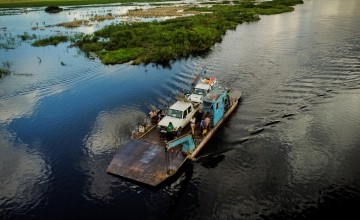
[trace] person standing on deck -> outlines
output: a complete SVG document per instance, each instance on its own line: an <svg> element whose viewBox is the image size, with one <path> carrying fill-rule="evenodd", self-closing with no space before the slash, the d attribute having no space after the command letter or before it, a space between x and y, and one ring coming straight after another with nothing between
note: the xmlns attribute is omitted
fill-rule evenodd
<svg viewBox="0 0 360 220"><path fill-rule="evenodd" d="M200 131L200 134L203 134L205 129L205 116L203 114L200 124L200 129L201 127Z"/></svg>
<svg viewBox="0 0 360 220"><path fill-rule="evenodd" d="M156 111L155 110L151 110L149 113L150 119L152 124L156 124L157 122L157 118Z"/></svg>
<svg viewBox="0 0 360 220"><path fill-rule="evenodd" d="M162 109L159 109L158 114L157 112L157 116L158 124L162 118Z"/></svg>
<svg viewBox="0 0 360 220"><path fill-rule="evenodd" d="M154 119L152 118L156 117L156 115L155 110L151 110L149 113L151 119Z"/></svg>
<svg viewBox="0 0 360 220"><path fill-rule="evenodd" d="M169 123L166 129L167 133L166 131L166 141L170 141L172 139L173 135L173 131L174 127L172 123L173 122L169 122Z"/></svg>
<svg viewBox="0 0 360 220"><path fill-rule="evenodd" d="M190 120L191 129L192 135L195 135L195 123L196 121L195 116L194 114Z"/></svg>
<svg viewBox="0 0 360 220"><path fill-rule="evenodd" d="M226 104L229 109L231 103L230 102L230 89L227 89L226 96Z"/></svg>
<svg viewBox="0 0 360 220"><path fill-rule="evenodd" d="M204 126L206 131L209 131L210 127L210 119L209 114L207 114L204 120L205 124L205 126ZM206 135L206 132L205 133Z"/></svg>

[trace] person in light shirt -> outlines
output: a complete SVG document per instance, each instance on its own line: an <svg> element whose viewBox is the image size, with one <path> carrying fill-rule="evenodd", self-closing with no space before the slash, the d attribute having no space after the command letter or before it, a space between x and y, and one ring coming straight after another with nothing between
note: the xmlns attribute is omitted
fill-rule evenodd
<svg viewBox="0 0 360 220"><path fill-rule="evenodd" d="M190 120L191 129L192 135L195 135L195 127L196 119L194 114Z"/></svg>

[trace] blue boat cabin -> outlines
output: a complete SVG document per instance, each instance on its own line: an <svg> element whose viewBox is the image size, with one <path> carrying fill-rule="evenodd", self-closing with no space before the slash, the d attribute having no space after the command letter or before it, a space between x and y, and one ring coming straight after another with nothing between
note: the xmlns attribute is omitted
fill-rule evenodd
<svg viewBox="0 0 360 220"><path fill-rule="evenodd" d="M204 97L202 109L205 115L210 113L211 125L212 127L216 125L221 119L224 115L226 106L229 102L228 89L220 85L215 87Z"/></svg>

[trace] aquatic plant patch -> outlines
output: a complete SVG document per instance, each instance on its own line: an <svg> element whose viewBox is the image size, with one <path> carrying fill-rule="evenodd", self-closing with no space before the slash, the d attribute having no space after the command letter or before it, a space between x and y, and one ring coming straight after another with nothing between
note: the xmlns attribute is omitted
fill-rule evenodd
<svg viewBox="0 0 360 220"><path fill-rule="evenodd" d="M53 36L43 39L38 40L33 43L32 42L32 46L38 47L41 46L45 46L52 45L56 46L58 44L62 42L66 42L70 39L66 36L62 36L63 35L59 36Z"/></svg>

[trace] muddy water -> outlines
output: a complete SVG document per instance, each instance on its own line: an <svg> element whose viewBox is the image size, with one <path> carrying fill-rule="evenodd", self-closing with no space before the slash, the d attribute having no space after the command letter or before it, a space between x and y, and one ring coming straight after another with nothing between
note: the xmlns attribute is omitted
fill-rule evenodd
<svg viewBox="0 0 360 220"><path fill-rule="evenodd" d="M4 219L80 218L163 219L297 219L329 216L343 218L353 215L358 216L357 208L360 203L360 49L360 4L357 0L339 1L318 0L295 6L295 12L263 17L260 22L240 25L235 31L229 31L222 42L216 45L207 57L175 61L170 67L118 65L104 66L96 59L90 59L75 48L68 48L68 44L61 44L56 47L32 48L27 41L16 44L14 49L1 49L0 62L9 62L12 74L0 80L0 216ZM152 107L172 103L177 92L188 89L193 78L202 65L206 65L209 71L223 84L241 89L244 94L241 104L232 117L201 153L197 161L186 164L177 177L161 188L151 189L106 174L105 171L119 145L128 139L131 127L145 116ZM32 33L30 21L22 25L23 15L0 16L2 34ZM39 17L38 24L47 15L37 11L26 14Z"/></svg>

